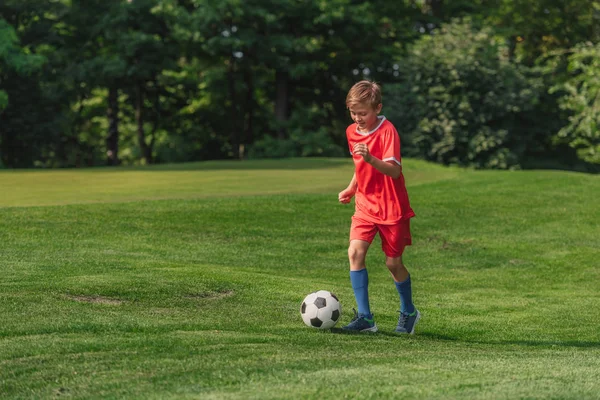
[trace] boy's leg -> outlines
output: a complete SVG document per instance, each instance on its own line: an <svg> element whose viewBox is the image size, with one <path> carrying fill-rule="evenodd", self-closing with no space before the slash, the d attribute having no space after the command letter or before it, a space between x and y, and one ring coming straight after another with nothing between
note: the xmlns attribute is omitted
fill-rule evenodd
<svg viewBox="0 0 600 400"><path fill-rule="evenodd" d="M393 258L391 257L386 257L386 264L393 276L400 299L400 313L398 323L395 332L413 334L416 325L420 318L420 313L415 307L412 301L412 291L410 275L402 262L402 256Z"/></svg>
<svg viewBox="0 0 600 400"><path fill-rule="evenodd" d="M368 295L368 274L365 265L366 254L370 243L362 240L351 240L348 252L350 264L350 274L351 282L358 308L358 313L355 312L354 317L350 323L342 328L346 330L361 332L376 332L378 329L371 314Z"/></svg>
<svg viewBox="0 0 600 400"><path fill-rule="evenodd" d="M390 272L394 280L400 299L400 315L396 331L403 333L414 333L414 328L420 317L420 313L415 307L412 300L412 288L410 275L402 260L402 255L406 246L412 243L410 232L410 228L409 221L403 221L396 225L388 226L379 229L382 240L382 246L386 256L386 265Z"/></svg>
<svg viewBox="0 0 600 400"><path fill-rule="evenodd" d="M350 267L350 277L357 304L359 315L362 315L369 319L372 319L368 295L368 273L365 264L365 260L369 245L369 243L361 240L351 240L348 252Z"/></svg>
<svg viewBox="0 0 600 400"><path fill-rule="evenodd" d="M372 315L370 308L368 293L368 275L365 263L366 255L369 247L377 231L376 226L372 223L353 217L350 233L350 242L348 250L348 255L350 266L350 278L356 301L358 307L358 311L351 322L343 329L355 331L367 331L376 332L377 328Z"/></svg>
<svg viewBox="0 0 600 400"><path fill-rule="evenodd" d="M398 257L386 257L386 265L393 277L398 292L400 297L401 307L401 312L411 314L416 310L412 301L412 291L410 275L402 261L402 256Z"/></svg>

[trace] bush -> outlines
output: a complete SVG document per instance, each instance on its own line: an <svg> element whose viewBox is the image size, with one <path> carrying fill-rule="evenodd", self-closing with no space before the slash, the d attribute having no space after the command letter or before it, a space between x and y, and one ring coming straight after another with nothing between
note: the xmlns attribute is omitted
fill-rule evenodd
<svg viewBox="0 0 600 400"><path fill-rule="evenodd" d="M509 60L507 47L487 29L475 31L468 20L454 22L417 41L399 66L402 83L385 86L385 113L397 127L403 139L403 154L411 156L417 156L445 164L469 165L479 168L513 168L519 166L529 147L535 145L535 135L522 123L530 118L526 114L536 106L542 85L525 66Z"/></svg>
<svg viewBox="0 0 600 400"><path fill-rule="evenodd" d="M315 104L301 108L297 106L286 123L273 123L272 130L276 131L282 128L288 131L287 137L282 139L267 135L256 141L251 146L248 153L248 158L277 158L300 157L341 157L349 153L336 143L333 137L328 131L332 129L328 110Z"/></svg>
<svg viewBox="0 0 600 400"><path fill-rule="evenodd" d="M559 103L561 108L568 113L568 124L561 129L555 136L556 145L566 144L575 149L579 158L584 161L594 164L600 164L600 44L583 43L574 47L569 57L567 70L569 75L565 82L553 87L551 91L562 94Z"/></svg>
<svg viewBox="0 0 600 400"><path fill-rule="evenodd" d="M314 157L318 156L325 157L340 157L346 154L340 146L336 145L328 135L326 128L322 128L312 132L303 132L299 129L292 131L289 139L279 139L267 136L255 142L250 149L248 154L249 158L277 158L300 157Z"/></svg>

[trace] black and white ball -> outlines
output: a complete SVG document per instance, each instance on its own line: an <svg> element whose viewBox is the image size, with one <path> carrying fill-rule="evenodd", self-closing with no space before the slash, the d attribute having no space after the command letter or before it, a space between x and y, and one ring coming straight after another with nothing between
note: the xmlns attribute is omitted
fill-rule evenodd
<svg viewBox="0 0 600 400"><path fill-rule="evenodd" d="M328 329L334 327L339 320L342 312L340 303L337 297L331 292L324 290L319 290L319 291L308 294L304 299L301 305L301 315L304 322L307 326L322 329Z"/></svg>

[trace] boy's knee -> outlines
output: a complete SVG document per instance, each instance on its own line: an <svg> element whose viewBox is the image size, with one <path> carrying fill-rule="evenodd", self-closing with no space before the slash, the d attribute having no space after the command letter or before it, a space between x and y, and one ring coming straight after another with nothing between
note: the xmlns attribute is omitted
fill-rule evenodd
<svg viewBox="0 0 600 400"><path fill-rule="evenodd" d="M390 257L386 257L386 265L388 269L392 270L396 270L404 268L403 262L401 257L394 258Z"/></svg>
<svg viewBox="0 0 600 400"><path fill-rule="evenodd" d="M366 256L366 251L363 249L354 246L350 246L348 249L348 256L350 261L353 262L360 262L364 260Z"/></svg>

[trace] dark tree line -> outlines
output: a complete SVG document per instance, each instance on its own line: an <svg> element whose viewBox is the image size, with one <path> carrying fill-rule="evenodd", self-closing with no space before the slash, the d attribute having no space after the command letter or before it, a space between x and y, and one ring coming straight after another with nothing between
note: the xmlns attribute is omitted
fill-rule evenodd
<svg viewBox="0 0 600 400"><path fill-rule="evenodd" d="M600 86L599 1L570 0L404 0L400 1L308 0L3 0L0 4L0 167L61 167L172 162L230 158L345 155L344 129L349 121L344 104L345 93L354 82L365 77L380 82L384 89L384 112L400 129L406 154L448 164L470 165L482 168L506 168L535 165L532 160L554 159L566 163L600 163Z"/></svg>

